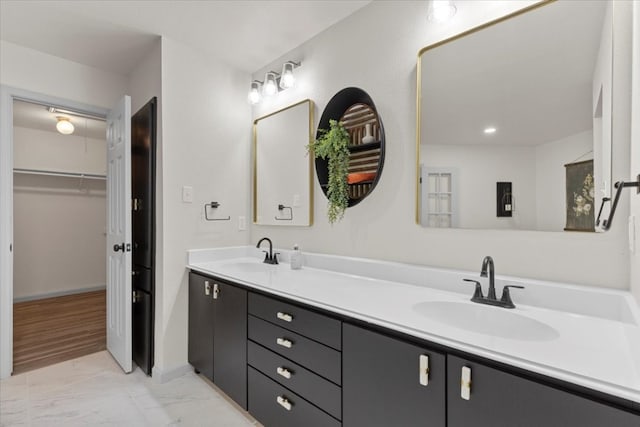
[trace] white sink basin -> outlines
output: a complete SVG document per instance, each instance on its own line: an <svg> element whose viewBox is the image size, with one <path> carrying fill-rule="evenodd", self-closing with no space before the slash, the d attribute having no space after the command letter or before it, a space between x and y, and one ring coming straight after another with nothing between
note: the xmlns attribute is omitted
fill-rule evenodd
<svg viewBox="0 0 640 427"><path fill-rule="evenodd" d="M550 341L559 337L558 331L544 323L519 314L508 309L483 305L477 303L465 302L432 301L419 303L412 306L414 311L431 320L467 331L510 339L529 341Z"/></svg>
<svg viewBox="0 0 640 427"><path fill-rule="evenodd" d="M256 261L254 262L238 262L226 264L225 267L226 267L239 271L237 272L252 273L262 273L266 272L273 271L277 268L277 265L267 264L260 261Z"/></svg>

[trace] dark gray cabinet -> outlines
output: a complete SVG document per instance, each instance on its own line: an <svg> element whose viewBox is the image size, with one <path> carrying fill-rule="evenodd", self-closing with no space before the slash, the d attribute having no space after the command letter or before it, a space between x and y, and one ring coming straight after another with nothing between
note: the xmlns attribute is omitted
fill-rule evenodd
<svg viewBox="0 0 640 427"><path fill-rule="evenodd" d="M447 359L448 382L447 397L448 427L465 427L470 425L500 427L600 427L605 426L628 427L640 427L640 416L636 415L548 386L468 360L449 355ZM463 366L470 369L470 392L468 400L461 398L462 374Z"/></svg>
<svg viewBox="0 0 640 427"><path fill-rule="evenodd" d="M214 382L218 387L243 408L247 408L247 291L219 280L206 277L190 272L189 281L189 294L188 361L195 369Z"/></svg>
<svg viewBox="0 0 640 427"><path fill-rule="evenodd" d="M212 294L212 280L194 273L189 273L188 321L188 361L194 368L198 372L213 381L214 347L214 310Z"/></svg>
<svg viewBox="0 0 640 427"><path fill-rule="evenodd" d="M445 356L421 346L414 345L379 333L344 323L343 328L343 423L345 427L431 426L444 427L446 422L445 417L445 393L446 379ZM428 366L421 365L421 356L428 356ZM421 384L421 374L427 375L425 368L428 368L428 375L423 381L426 385Z"/></svg>

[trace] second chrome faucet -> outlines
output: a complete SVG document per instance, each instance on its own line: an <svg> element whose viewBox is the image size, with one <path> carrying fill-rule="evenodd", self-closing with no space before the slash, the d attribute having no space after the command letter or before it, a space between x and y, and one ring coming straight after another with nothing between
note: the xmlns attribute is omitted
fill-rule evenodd
<svg viewBox="0 0 640 427"><path fill-rule="evenodd" d="M473 295L471 301L478 303L506 308L515 308L515 306L511 299L509 288L525 289L523 286L515 285L504 285L501 299L497 300L495 289L495 266L492 257L486 256L483 261L480 276L489 278L489 288L486 298L483 294L481 285L479 281L470 279L462 279L465 281L475 283L475 290Z"/></svg>

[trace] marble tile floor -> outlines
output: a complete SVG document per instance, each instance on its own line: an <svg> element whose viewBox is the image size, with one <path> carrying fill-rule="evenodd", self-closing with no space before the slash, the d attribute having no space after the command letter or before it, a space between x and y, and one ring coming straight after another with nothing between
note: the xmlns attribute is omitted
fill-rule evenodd
<svg viewBox="0 0 640 427"><path fill-rule="evenodd" d="M230 427L261 426L253 418L217 390L215 386L191 372L166 383L160 384L137 369L128 375L124 374L108 352L104 351L17 375L0 381L0 426L116 426L121 427L136 426L195 426Z"/></svg>

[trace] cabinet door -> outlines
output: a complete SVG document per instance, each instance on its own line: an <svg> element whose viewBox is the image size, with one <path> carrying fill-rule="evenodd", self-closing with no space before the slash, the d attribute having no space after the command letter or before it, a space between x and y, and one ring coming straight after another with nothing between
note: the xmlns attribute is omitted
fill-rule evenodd
<svg viewBox="0 0 640 427"><path fill-rule="evenodd" d="M214 383L245 410L247 406L247 291L231 285L213 281L217 286L216 299L214 299L215 310L213 355L214 363Z"/></svg>
<svg viewBox="0 0 640 427"><path fill-rule="evenodd" d="M499 427L600 427L605 426L628 427L640 427L640 417L581 397L473 362L453 356L448 356L447 362L448 370L448 427L460 427L473 425ZM469 400L461 399L461 374L463 366L470 368L470 381L471 387Z"/></svg>
<svg viewBox="0 0 640 427"><path fill-rule="evenodd" d="M190 273L189 278L188 345L188 361L195 369L211 380L213 380L213 376L214 356L213 352L214 346L214 316L213 293L213 281L209 279L194 273Z"/></svg>
<svg viewBox="0 0 640 427"><path fill-rule="evenodd" d="M445 426L445 355L374 332L344 323L343 330L343 423L344 427L435 426ZM429 361L428 385L421 385L420 356L428 356Z"/></svg>

